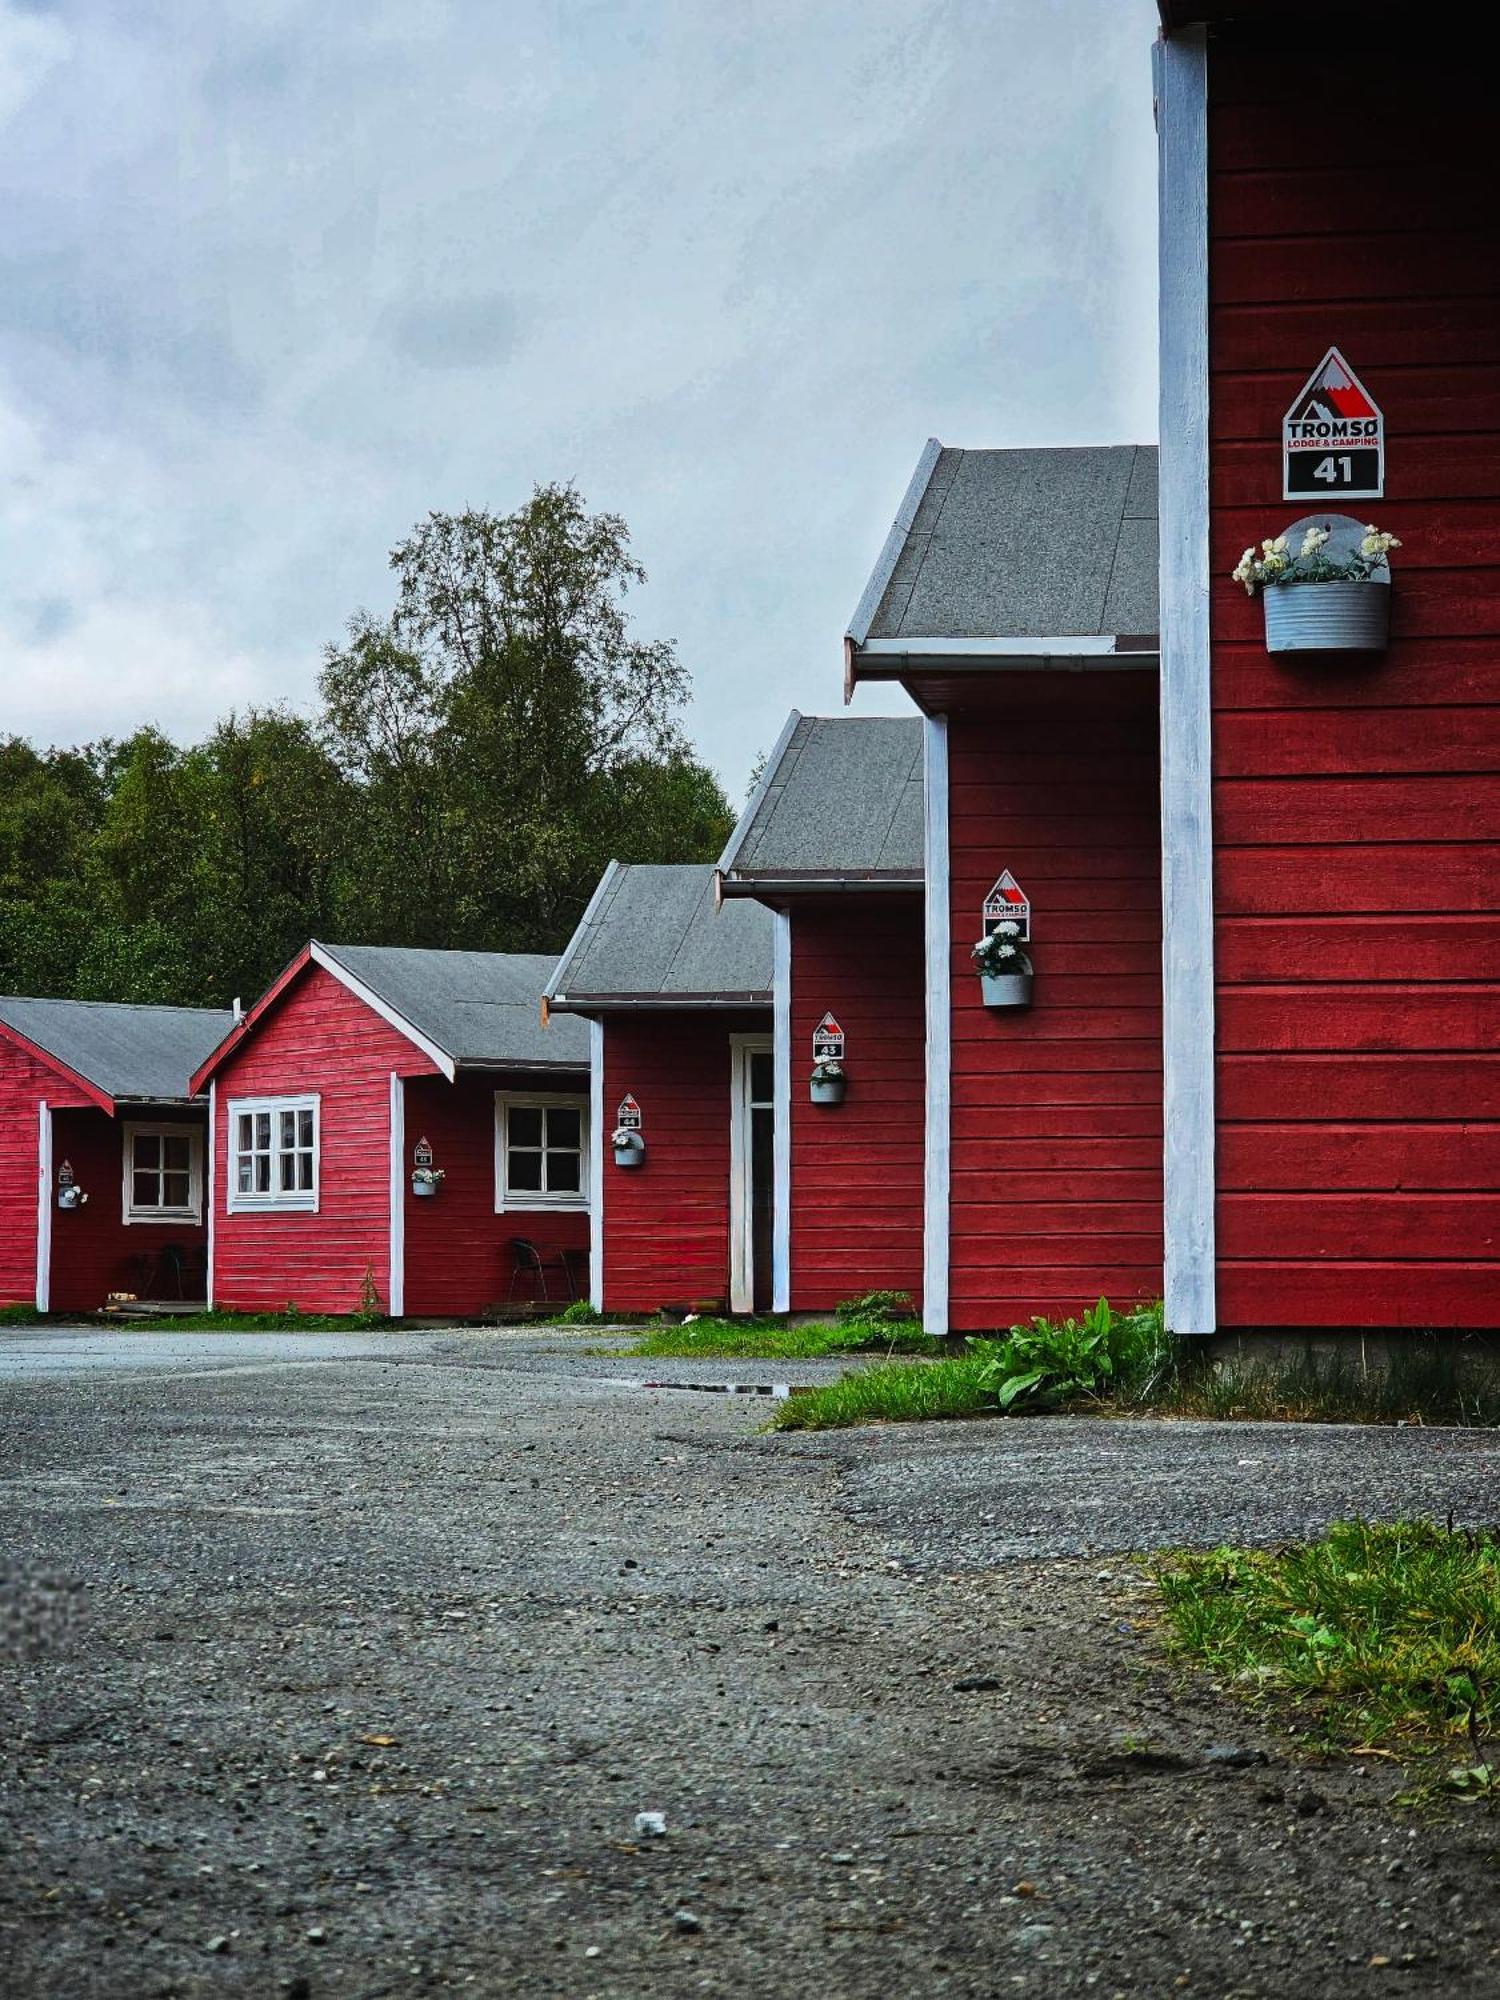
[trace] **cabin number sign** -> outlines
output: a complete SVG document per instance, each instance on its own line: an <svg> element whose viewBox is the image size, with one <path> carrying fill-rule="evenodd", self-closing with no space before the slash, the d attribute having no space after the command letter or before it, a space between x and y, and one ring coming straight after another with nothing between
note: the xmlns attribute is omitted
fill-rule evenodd
<svg viewBox="0 0 1500 2000"><path fill-rule="evenodd" d="M1287 500L1310 497L1381 498L1384 491L1385 437L1383 415L1337 347L1331 347L1288 408L1282 424L1283 496Z"/></svg>
<svg viewBox="0 0 1500 2000"><path fill-rule="evenodd" d="M815 1062L832 1061L843 1061L845 1053L845 1034L837 1020L831 1013L826 1013L813 1032L812 1045L813 1058Z"/></svg>
<svg viewBox="0 0 1500 2000"><path fill-rule="evenodd" d="M1030 942L1031 905L1028 898L1009 869L1004 869L983 904L983 933L985 937L992 935L1001 922L1012 922L1019 926L1018 936L1021 943Z"/></svg>
<svg viewBox="0 0 1500 2000"><path fill-rule="evenodd" d="M626 1095L618 1105L616 1119L616 1129L626 1131L640 1131L642 1124L642 1114L640 1105L631 1093Z"/></svg>

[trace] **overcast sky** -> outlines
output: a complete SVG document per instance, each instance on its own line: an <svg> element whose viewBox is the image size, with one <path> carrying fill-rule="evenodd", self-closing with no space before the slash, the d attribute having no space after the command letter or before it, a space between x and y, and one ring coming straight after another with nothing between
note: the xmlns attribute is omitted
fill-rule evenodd
<svg viewBox="0 0 1500 2000"><path fill-rule="evenodd" d="M790 708L837 710L842 633L925 438L973 446L1154 438L1154 153L1149 62L1153 0L335 0L0 0L0 729L65 743L153 721L187 741L236 704L310 700L322 650L356 607L388 608L387 550L427 509L513 508L538 480L573 478L591 505L623 512L652 581L636 601L643 634L674 637L697 682L690 730L735 794Z"/></svg>

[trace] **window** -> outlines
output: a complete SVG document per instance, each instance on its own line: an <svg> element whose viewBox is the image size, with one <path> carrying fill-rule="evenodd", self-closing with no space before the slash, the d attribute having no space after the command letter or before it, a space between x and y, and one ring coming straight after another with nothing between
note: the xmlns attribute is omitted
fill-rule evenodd
<svg viewBox="0 0 1500 2000"><path fill-rule="evenodd" d="M229 1186L229 1211L268 1209L315 1211L318 1205L319 1161L319 1099L315 1096L231 1101L228 1107L230 1142Z"/></svg>
<svg viewBox="0 0 1500 2000"><path fill-rule="evenodd" d="M123 1219L126 1224L159 1221L201 1221L202 1134L194 1128L182 1126L127 1124L123 1136L124 1185L123 1192Z"/></svg>
<svg viewBox="0 0 1500 2000"><path fill-rule="evenodd" d="M518 1097L497 1095L496 1211L575 1208L587 1206L588 1121L586 1099Z"/></svg>

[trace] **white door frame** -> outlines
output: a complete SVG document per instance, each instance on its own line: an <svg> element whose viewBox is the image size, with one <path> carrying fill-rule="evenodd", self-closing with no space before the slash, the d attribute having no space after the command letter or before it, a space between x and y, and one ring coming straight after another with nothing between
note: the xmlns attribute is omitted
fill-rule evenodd
<svg viewBox="0 0 1500 2000"><path fill-rule="evenodd" d="M41 1100L38 1105L37 1194L37 1230L35 1272L35 1304L38 1313L47 1314L50 1309L54 1139L53 1114L47 1101Z"/></svg>
<svg viewBox="0 0 1500 2000"><path fill-rule="evenodd" d="M775 1035L759 1033L731 1033L730 1052L729 1304L731 1312L752 1312L754 1304L753 1225L753 1179L751 1171L752 1127L750 1085L753 1055L775 1055Z"/></svg>

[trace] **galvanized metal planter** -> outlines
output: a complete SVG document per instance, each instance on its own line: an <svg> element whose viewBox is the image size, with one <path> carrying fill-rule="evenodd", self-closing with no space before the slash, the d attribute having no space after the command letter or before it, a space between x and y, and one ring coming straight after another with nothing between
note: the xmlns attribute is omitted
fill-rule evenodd
<svg viewBox="0 0 1500 2000"><path fill-rule="evenodd" d="M1030 1005L1032 998L1033 974L1029 971L1024 973L1013 973L997 975L980 974L983 1001L986 1008L1023 1008Z"/></svg>
<svg viewBox="0 0 1500 2000"><path fill-rule="evenodd" d="M614 1153L615 1163L618 1167L628 1169L638 1168L643 1164L645 1156L645 1143L643 1138L638 1132L632 1132L622 1139L617 1139L614 1143Z"/></svg>
<svg viewBox="0 0 1500 2000"><path fill-rule="evenodd" d="M414 1177L412 1181L412 1192L414 1197L423 1198L431 1198L435 1196L437 1191L437 1184L429 1180Z"/></svg>
<svg viewBox="0 0 1500 2000"><path fill-rule="evenodd" d="M826 1105L838 1105L844 1101L847 1078L840 1076L826 1079L812 1078L810 1086L811 1103Z"/></svg>
<svg viewBox="0 0 1500 2000"><path fill-rule="evenodd" d="M1335 581L1331 582L1271 585L1262 592L1267 650L1274 654L1309 651L1366 652L1383 650L1388 642L1390 583L1371 581Z"/></svg>

